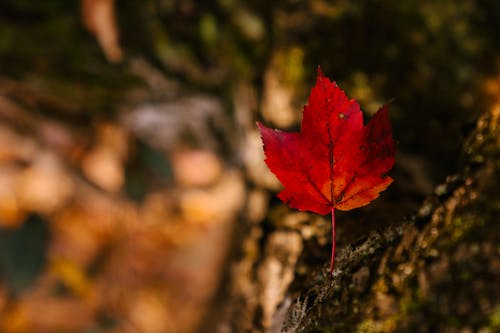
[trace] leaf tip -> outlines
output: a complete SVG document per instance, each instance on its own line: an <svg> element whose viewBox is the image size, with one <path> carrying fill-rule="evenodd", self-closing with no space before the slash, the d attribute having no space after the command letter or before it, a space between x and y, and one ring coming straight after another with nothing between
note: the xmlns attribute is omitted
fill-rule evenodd
<svg viewBox="0 0 500 333"><path fill-rule="evenodd" d="M259 121L257 121L256 124L258 127L261 134L266 130L270 129L264 125Z"/></svg>
<svg viewBox="0 0 500 333"><path fill-rule="evenodd" d="M318 78L323 77L324 77L324 74L320 66L321 65L318 65L317 70L317 74Z"/></svg>

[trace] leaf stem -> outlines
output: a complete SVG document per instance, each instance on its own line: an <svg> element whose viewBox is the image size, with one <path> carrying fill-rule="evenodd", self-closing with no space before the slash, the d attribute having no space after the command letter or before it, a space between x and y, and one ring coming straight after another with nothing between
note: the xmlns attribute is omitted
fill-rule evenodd
<svg viewBox="0 0 500 333"><path fill-rule="evenodd" d="M335 260L336 239L336 235L335 218L334 208L333 207L331 211L332 231L332 242L331 259L330 272L330 276L333 277L333 272Z"/></svg>

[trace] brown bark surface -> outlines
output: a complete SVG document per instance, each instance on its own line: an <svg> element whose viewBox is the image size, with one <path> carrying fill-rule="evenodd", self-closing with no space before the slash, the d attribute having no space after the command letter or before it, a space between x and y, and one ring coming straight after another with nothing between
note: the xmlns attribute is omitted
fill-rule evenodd
<svg viewBox="0 0 500 333"><path fill-rule="evenodd" d="M354 243L348 244L339 252L333 278L328 277L328 266L324 263L318 267L311 266L300 281L293 281L293 267L303 246L300 233L287 230L275 230L266 240L265 251L259 259L248 255L236 263L232 278L233 288L228 307L230 315L228 320L236 331L255 329L270 332L457 332L463 330L493 332L498 328L497 318L499 309L498 301L500 272L499 248L500 234L498 226L500 195L500 107L496 105L478 120L477 126L464 147L464 163L459 173L447 178L422 205L416 214L409 218L373 232ZM245 241L252 242L248 236Z"/></svg>

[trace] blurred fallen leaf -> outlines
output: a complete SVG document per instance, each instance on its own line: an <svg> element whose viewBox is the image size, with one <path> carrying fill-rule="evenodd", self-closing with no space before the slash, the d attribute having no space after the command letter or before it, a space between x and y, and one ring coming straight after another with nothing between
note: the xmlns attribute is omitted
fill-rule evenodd
<svg viewBox="0 0 500 333"><path fill-rule="evenodd" d="M4 317L0 325L1 331L5 333L15 333L36 332L41 333L78 331L82 328L91 326L92 320L92 314L86 306L75 298L69 297L49 297L48 295L32 293L24 296L10 310Z"/></svg>
<svg viewBox="0 0 500 333"><path fill-rule="evenodd" d="M183 150L176 152L173 156L173 169L176 180L182 185L191 186L205 186L213 184L217 180L220 175L222 170L222 166L220 161L215 154L208 151L198 150Z"/></svg>
<svg viewBox="0 0 500 333"><path fill-rule="evenodd" d="M199 188L186 191L182 194L180 201L180 205L183 216L189 221L202 224L207 223L225 223L228 219L232 218L243 205L245 198L245 192L243 179L240 173L236 172L227 172L221 180L212 188L204 190Z"/></svg>
<svg viewBox="0 0 500 333"><path fill-rule="evenodd" d="M123 57L123 53L119 43L119 36L115 16L115 0L82 0L82 19L85 27L95 35L108 61L113 63L117 63L121 61Z"/></svg>
<svg viewBox="0 0 500 333"><path fill-rule="evenodd" d="M124 182L124 170L121 162L115 151L103 146L97 146L85 156L82 162L82 170L86 177L101 188L111 192L115 192L121 189Z"/></svg>
<svg viewBox="0 0 500 333"><path fill-rule="evenodd" d="M172 220L172 204L172 200L169 196L164 193L160 192L154 192L147 195L144 200L141 209L142 223L147 224L165 224L166 221Z"/></svg>
<svg viewBox="0 0 500 333"><path fill-rule="evenodd" d="M17 194L22 207L26 210L45 213L49 213L61 207L74 193L74 185L71 179L64 170L57 157L47 152L39 154L35 159L32 166L22 171L18 179L17 188Z"/></svg>
<svg viewBox="0 0 500 333"><path fill-rule="evenodd" d="M22 161L29 160L31 156L35 153L36 149L36 145L31 139L22 136L17 133L6 126L0 125L0 162L3 162L15 160L20 160ZM0 108L2 108L1 98L0 100Z"/></svg>
<svg viewBox="0 0 500 333"><path fill-rule="evenodd" d="M47 120L39 123L38 129L38 133L43 143L50 147L54 147L55 148L63 153L69 153L75 145L75 140L70 130L61 123L54 121Z"/></svg>
<svg viewBox="0 0 500 333"><path fill-rule="evenodd" d="M25 215L20 206L18 198L15 192L16 184L15 180L20 171L12 167L2 166L0 169L0 226L5 227L17 227L24 219Z"/></svg>
<svg viewBox="0 0 500 333"><path fill-rule="evenodd" d="M111 150L115 152L120 159L126 159L128 154L129 138L127 131L124 128L111 123L103 123L98 125L97 137L98 135L97 141Z"/></svg>
<svg viewBox="0 0 500 333"><path fill-rule="evenodd" d="M125 176L124 173L124 162L128 156L128 133L121 127L108 123L103 123L98 125L97 130L97 142L93 149L82 159L82 170L86 177L103 189L112 192L119 191L124 183Z"/></svg>
<svg viewBox="0 0 500 333"><path fill-rule="evenodd" d="M153 290L148 292L142 292L137 295L130 309L130 319L137 330L142 332L159 333L171 331L167 324L167 309L159 294Z"/></svg>
<svg viewBox="0 0 500 333"><path fill-rule="evenodd" d="M78 203L64 208L51 222L51 242L49 248L49 261L69 260L74 265L83 271L99 256L99 254L116 232L116 212L119 208L126 212L126 209L122 207L117 207L110 204L102 204L100 208L97 197L91 202L80 197Z"/></svg>
<svg viewBox="0 0 500 333"><path fill-rule="evenodd" d="M80 295L84 297L90 295L91 289L91 285L89 281L83 272L73 263L69 261L65 260L59 260L51 263L50 270L73 291Z"/></svg>

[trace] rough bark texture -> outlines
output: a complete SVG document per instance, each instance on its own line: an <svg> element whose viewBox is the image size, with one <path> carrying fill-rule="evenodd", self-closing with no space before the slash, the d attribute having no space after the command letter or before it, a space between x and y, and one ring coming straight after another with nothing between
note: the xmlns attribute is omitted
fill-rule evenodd
<svg viewBox="0 0 500 333"><path fill-rule="evenodd" d="M329 279L327 267L324 263L320 269L311 269L299 288L292 283L293 267L302 245L298 233L277 230L267 238L264 256L257 260L248 251L246 257L235 265L233 297L228 308L233 310L230 321L235 331L255 329L270 332L439 332L471 331L493 332L499 329L499 294L500 266L499 253L500 234L498 226L500 195L500 105L495 105L492 110L480 118L475 129L463 149L464 163L459 173L447 178L446 182L436 188L433 195L425 201L416 214L405 220L371 233L367 237L345 247L338 255L333 278ZM276 240L294 236L294 241L283 241L276 244ZM287 293L283 292L291 282L292 287ZM251 242L251 233L245 242ZM254 274L258 276L257 280L251 279Z"/></svg>
<svg viewBox="0 0 500 333"><path fill-rule="evenodd" d="M500 195L499 190L499 108L480 119L476 130L465 148L469 153L466 164L459 174L448 178L444 184L436 188L434 196L427 200L416 215L409 220L372 234L365 240L344 250L340 256L340 263L333 280L316 283L298 296L288 311L283 328L286 331L366 331L449 332L463 329L493 331L499 328L494 318L498 316L499 304L498 297L500 285L491 282L500 280L500 262L497 256L500 237L498 223Z"/></svg>

